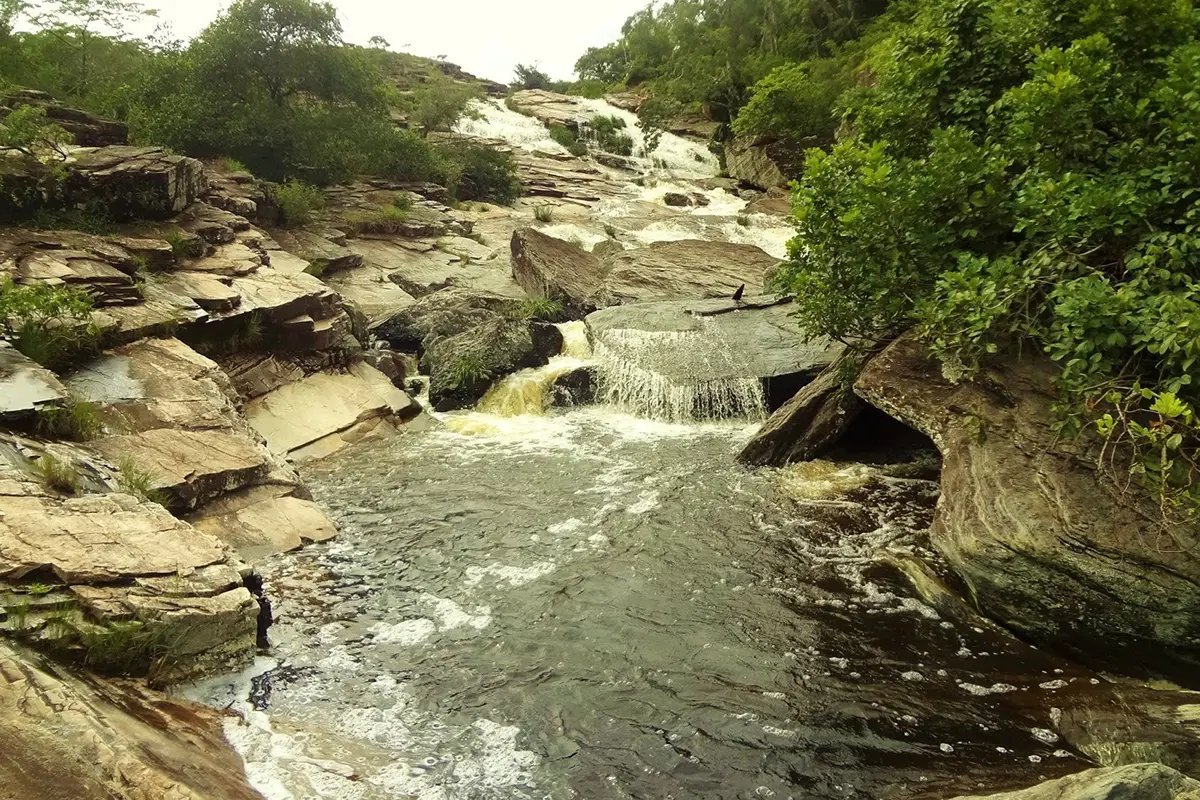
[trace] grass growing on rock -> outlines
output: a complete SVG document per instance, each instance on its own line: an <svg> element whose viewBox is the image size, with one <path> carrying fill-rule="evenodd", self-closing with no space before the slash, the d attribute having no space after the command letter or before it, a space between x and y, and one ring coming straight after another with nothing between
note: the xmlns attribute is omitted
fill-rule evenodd
<svg viewBox="0 0 1200 800"><path fill-rule="evenodd" d="M170 247L176 261L181 261L186 259L202 257L205 253L205 244L199 237L185 232L178 228L171 228L162 236Z"/></svg>
<svg viewBox="0 0 1200 800"><path fill-rule="evenodd" d="M272 194L281 215L281 223L286 227L297 227L305 225L312 221L314 214L325 207L326 203L324 194L319 188L296 180L292 180L275 188Z"/></svg>
<svg viewBox="0 0 1200 800"><path fill-rule="evenodd" d="M37 413L37 430L39 434L48 438L62 439L80 442L90 441L103 431L103 425L98 408L95 404L69 397L62 406L50 406L39 409Z"/></svg>
<svg viewBox="0 0 1200 800"><path fill-rule="evenodd" d="M540 298L532 298L522 301L517 311L518 317L525 320L541 320L551 322L556 321L564 311L561 303L552 299Z"/></svg>
<svg viewBox="0 0 1200 800"><path fill-rule="evenodd" d="M155 487L155 480L154 475L131 459L127 457L119 460L118 467L117 482L121 490L145 502L155 503L166 506L167 498L162 491Z"/></svg>
<svg viewBox="0 0 1200 800"><path fill-rule="evenodd" d="M370 211L356 211L346 212L342 217L342 226L349 236L360 236L364 234L373 234L396 235L402 233L409 218L407 211L394 204Z"/></svg>
<svg viewBox="0 0 1200 800"><path fill-rule="evenodd" d="M451 384L458 388L462 388L489 380L492 376L491 372L476 354L464 354L458 358L451 368Z"/></svg>
<svg viewBox="0 0 1200 800"><path fill-rule="evenodd" d="M74 464L45 452L33 462L32 471L43 483L48 488L63 494L74 495L79 494L79 476Z"/></svg>
<svg viewBox="0 0 1200 800"><path fill-rule="evenodd" d="M534 217L536 221L543 223L549 223L553 222L555 214L555 207L550 204L543 204L535 207L534 212Z"/></svg>

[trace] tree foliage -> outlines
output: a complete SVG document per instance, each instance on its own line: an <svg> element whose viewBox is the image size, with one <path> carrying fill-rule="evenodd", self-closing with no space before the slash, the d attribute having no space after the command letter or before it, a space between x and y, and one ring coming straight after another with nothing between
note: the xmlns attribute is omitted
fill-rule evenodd
<svg viewBox="0 0 1200 800"><path fill-rule="evenodd" d="M781 280L795 294L799 317L807 332L858 341L878 341L916 324L953 378L969 378L990 356L1019 346L1042 348L1061 365L1062 428L1070 432L1092 425L1110 441L1106 467L1132 471L1155 487L1168 511L1196 508L1199 449L1195 413L1200 394L1193 377L1200 352L1200 74L1200 15L1190 0L918 0L912 19L893 28L868 59L874 82L845 96L851 136L828 152L813 151L793 201L800 230Z"/></svg>

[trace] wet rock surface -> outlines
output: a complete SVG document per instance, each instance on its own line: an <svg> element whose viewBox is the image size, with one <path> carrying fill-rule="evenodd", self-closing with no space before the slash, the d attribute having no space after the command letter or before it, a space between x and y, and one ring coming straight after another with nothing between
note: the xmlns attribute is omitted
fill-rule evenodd
<svg viewBox="0 0 1200 800"><path fill-rule="evenodd" d="M1125 800L1190 800L1200 796L1200 782L1159 764L1133 764L1128 766L1090 770L1043 784L1029 789L1007 793L957 798L957 800Z"/></svg>
<svg viewBox="0 0 1200 800"><path fill-rule="evenodd" d="M1088 441L1064 442L1051 429L1054 366L1036 355L1005 362L973 383L949 384L916 339L905 336L869 362L854 390L871 404L928 435L943 453L942 499L931 539L965 583L983 611L1029 640L1134 674L1162 674L1187 684L1196 682L1200 561L1194 557L1196 532L1185 526L1164 527L1157 514L1135 490L1123 496L1096 469L1097 458Z"/></svg>

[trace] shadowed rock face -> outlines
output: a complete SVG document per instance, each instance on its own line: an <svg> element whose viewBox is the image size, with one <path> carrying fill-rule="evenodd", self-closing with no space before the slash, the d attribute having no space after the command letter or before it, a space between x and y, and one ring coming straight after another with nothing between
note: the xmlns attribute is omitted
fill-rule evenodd
<svg viewBox="0 0 1200 800"><path fill-rule="evenodd" d="M1195 685L1200 653L1200 541L1195 530L1181 526L1165 527L1136 489L1123 496L1096 472L1096 453L1087 442L1060 442L1051 426L1054 366L1039 356L1011 360L981 376L975 383L948 384L921 344L905 336L869 362L854 388L863 399L931 437L943 455L942 495L931 539L966 583L983 612L1028 640L1136 675L1164 675L1187 685Z"/></svg>
<svg viewBox="0 0 1200 800"><path fill-rule="evenodd" d="M261 796L247 785L241 760L223 740L220 712L176 700L130 683L78 677L60 667L48 668L37 658L0 642L0 797L50 800L261 800Z"/></svg>

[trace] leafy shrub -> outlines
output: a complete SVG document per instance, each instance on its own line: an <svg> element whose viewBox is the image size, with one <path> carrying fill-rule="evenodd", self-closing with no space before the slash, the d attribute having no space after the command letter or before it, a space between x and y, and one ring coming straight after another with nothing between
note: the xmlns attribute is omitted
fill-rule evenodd
<svg viewBox="0 0 1200 800"><path fill-rule="evenodd" d="M852 72L830 60L819 60L814 62L785 64L776 68L753 87L751 99L740 111L733 125L734 132L742 135L800 139L816 138L825 141L832 141L838 120L834 112L838 97L852 85Z"/></svg>
<svg viewBox="0 0 1200 800"><path fill-rule="evenodd" d="M247 166L237 159L227 157L222 160L222 166L225 171L233 173L250 173L251 171Z"/></svg>
<svg viewBox="0 0 1200 800"><path fill-rule="evenodd" d="M808 168L794 198L799 232L781 276L796 297L798 315L809 333L877 341L916 323L951 376L969 378L988 357L1024 345L1043 349L1062 366L1059 427L1065 432L1095 429L1109 441L1104 468L1132 475L1154 489L1166 513L1192 514L1200 505L1200 439L1194 422L1200 391L1193 378L1200 353L1200 271L1200 212L1195 189L1200 171L1200 47L1197 16L1189 3L1113 1L1105 14L1047 0L1017 5L1006 0L972 3L920 0L911 23L898 27L872 58L875 83L848 96L850 128L859 132L827 154L810 150Z"/></svg>
<svg viewBox="0 0 1200 800"><path fill-rule="evenodd" d="M392 198L392 205L394 208L404 212L410 211L414 206L415 202L413 194L408 192L399 192Z"/></svg>
<svg viewBox="0 0 1200 800"><path fill-rule="evenodd" d="M522 189L516 171L516 164L511 154L485 145L464 142L442 149L444 159L443 174L446 185L457 199L465 201L485 201L508 206L521 195Z"/></svg>
<svg viewBox="0 0 1200 800"><path fill-rule="evenodd" d="M314 212L325 207L325 197L320 189L300 181L292 180L283 185L275 187L272 193L276 204L280 211L282 224L288 227L299 227L311 222Z"/></svg>
<svg viewBox="0 0 1200 800"><path fill-rule="evenodd" d="M548 129L550 137L556 142L565 148L573 155L580 157L587 154L587 148L586 144L580 141L576 133L566 126L558 124L551 124Z"/></svg>
<svg viewBox="0 0 1200 800"><path fill-rule="evenodd" d="M633 147L633 139L627 134L622 132L627 128L624 119L616 116L596 116L591 119L586 128L586 139L594 141L601 150L618 155L627 156L632 155Z"/></svg>
<svg viewBox="0 0 1200 800"><path fill-rule="evenodd" d="M91 320L92 300L86 293L72 288L56 287L40 284L19 287L7 276L0 276L0 330L12 343L17 350L38 363L51 368L64 366L80 356L94 351L99 345L99 329Z"/></svg>

